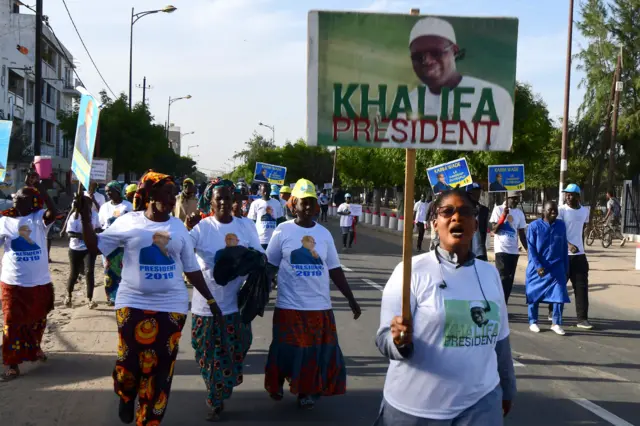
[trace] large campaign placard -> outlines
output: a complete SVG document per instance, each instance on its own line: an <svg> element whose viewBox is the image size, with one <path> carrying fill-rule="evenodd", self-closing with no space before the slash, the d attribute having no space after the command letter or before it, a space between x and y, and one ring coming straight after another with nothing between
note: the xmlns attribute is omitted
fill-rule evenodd
<svg viewBox="0 0 640 426"><path fill-rule="evenodd" d="M466 158L462 158L441 164L427 169L427 173L429 181L435 194L458 187L464 187L473 183L470 171L467 163Z"/></svg>
<svg viewBox="0 0 640 426"><path fill-rule="evenodd" d="M71 169L79 181L85 188L89 188L91 177L91 170L99 117L100 111L97 100L88 94L83 94L81 98L72 160Z"/></svg>
<svg viewBox="0 0 640 426"><path fill-rule="evenodd" d="M287 168L283 166L275 165L259 162L256 163L255 172L254 183L260 183L265 182L270 184L274 184L282 186L285 180Z"/></svg>
<svg viewBox="0 0 640 426"><path fill-rule="evenodd" d="M10 142L13 121L9 120L0 120L0 182L4 182L6 175L6 171L8 159L8 154Z"/></svg>
<svg viewBox="0 0 640 426"><path fill-rule="evenodd" d="M521 191L525 189L525 169L523 164L518 164L514 165L489 165L488 170L489 192Z"/></svg>
<svg viewBox="0 0 640 426"><path fill-rule="evenodd" d="M518 24L517 18L495 18L420 16L372 13L311 11L308 17L308 141L309 145L460 150L469 151L510 151L512 143Z"/></svg>

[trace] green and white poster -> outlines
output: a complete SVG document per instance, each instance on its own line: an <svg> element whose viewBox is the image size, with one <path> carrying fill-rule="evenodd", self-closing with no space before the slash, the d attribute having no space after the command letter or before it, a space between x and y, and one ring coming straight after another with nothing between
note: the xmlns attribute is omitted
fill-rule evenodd
<svg viewBox="0 0 640 426"><path fill-rule="evenodd" d="M495 345L500 331L500 311L497 304L483 300L463 300L447 299L445 302L445 324L443 342L443 347L465 347L476 346Z"/></svg>
<svg viewBox="0 0 640 426"><path fill-rule="evenodd" d="M510 151L512 143L518 23L516 18L449 17L370 13L311 11L308 18L308 143L312 145L459 150L470 151Z"/></svg>

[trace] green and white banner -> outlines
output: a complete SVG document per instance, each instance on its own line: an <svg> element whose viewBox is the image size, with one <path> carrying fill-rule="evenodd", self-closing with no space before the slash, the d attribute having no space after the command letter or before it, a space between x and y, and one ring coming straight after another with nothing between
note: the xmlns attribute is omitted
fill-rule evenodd
<svg viewBox="0 0 640 426"><path fill-rule="evenodd" d="M509 151L512 144L518 22L517 18L443 17L369 13L310 11L308 18L308 141L309 145L460 150L469 151Z"/></svg>

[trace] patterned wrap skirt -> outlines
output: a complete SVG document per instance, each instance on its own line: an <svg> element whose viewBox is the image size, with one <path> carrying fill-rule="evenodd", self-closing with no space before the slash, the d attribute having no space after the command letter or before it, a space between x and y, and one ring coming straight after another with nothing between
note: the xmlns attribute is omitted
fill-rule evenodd
<svg viewBox="0 0 640 426"><path fill-rule="evenodd" d="M46 326L48 313L53 309L54 301L54 292L52 283L31 287L25 287L0 283L1 291L2 308L4 319L2 353L3 365L17 365L27 361L37 361L41 353L41 343Z"/></svg>
<svg viewBox="0 0 640 426"><path fill-rule="evenodd" d="M121 246L105 257L105 268L104 272L105 276L105 290L108 301L115 302L117 293L121 280L121 276L123 264L124 250Z"/></svg>
<svg viewBox="0 0 640 426"><path fill-rule="evenodd" d="M243 382L243 362L252 343L252 332L250 324L243 324L239 312L223 316L220 320L209 317L192 314L192 346L195 351L195 358L200 367L201 375L208 389L207 403L208 407L217 408L222 406L224 400L230 398L234 388Z"/></svg>
<svg viewBox="0 0 640 426"><path fill-rule="evenodd" d="M114 380L114 392L127 403L138 397L138 409L136 415L136 426L159 426L165 413L170 393L174 369L179 347L179 342L186 319L185 314L149 311L132 308L121 308L116 311L119 338L117 362L112 376Z"/></svg>
<svg viewBox="0 0 640 426"><path fill-rule="evenodd" d="M343 355L339 346L334 314L332 310L316 311L303 311L275 308L273 319L273 336L265 369L265 389L271 394L282 394L285 380L289 381L290 392L299 395L318 397L344 394L346 390L346 369Z"/></svg>

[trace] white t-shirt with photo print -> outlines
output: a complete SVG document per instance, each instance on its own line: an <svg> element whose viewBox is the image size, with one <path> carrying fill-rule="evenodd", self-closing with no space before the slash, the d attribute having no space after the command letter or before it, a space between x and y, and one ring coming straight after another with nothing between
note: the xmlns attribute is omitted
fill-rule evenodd
<svg viewBox="0 0 640 426"><path fill-rule="evenodd" d="M46 235L52 224L46 226L44 219L45 210L41 209L26 216L13 218L6 216L0 218L0 240L4 248L4 254L2 260L2 268L0 279L4 284L26 287L33 287L50 283L51 279L49 268Z"/></svg>
<svg viewBox="0 0 640 426"><path fill-rule="evenodd" d="M227 224L219 222L215 217L208 217L195 226L190 233L196 253L197 260L211 294L216 301L223 315L227 315L238 312L238 292L246 277L239 277L223 286L217 284L212 276L218 253L226 247L236 245L247 247L263 252L254 224L250 222L251 228L243 222L248 222L248 219L233 218L231 222ZM211 311L206 299L195 289L192 296L192 313L202 316L212 316Z"/></svg>
<svg viewBox="0 0 640 426"><path fill-rule="evenodd" d="M127 213L133 211L133 207L131 203L127 200L123 200L120 204L115 205L110 201L105 203L100 207L99 216L99 220L101 225L103 229L107 229L118 217L122 216Z"/></svg>
<svg viewBox="0 0 640 426"><path fill-rule="evenodd" d="M98 248L105 257L119 247L124 247L122 278L118 291L115 305L116 309L127 307L145 310L186 314L188 310L188 292L182 277L183 272L192 272L200 270L194 251L192 239L183 223L177 218L171 217L166 222L155 222L146 218L143 212L132 212L120 217L111 226L98 236Z"/></svg>
<svg viewBox="0 0 640 426"><path fill-rule="evenodd" d="M519 236L518 231L522 229L526 229L526 219L523 212L517 208L510 208L508 218L494 235L494 252L498 253L519 254ZM504 211L505 207L504 205L500 205L494 207L490 220L490 223L498 223L499 220Z"/></svg>
<svg viewBox="0 0 640 426"><path fill-rule="evenodd" d="M329 270L341 267L333 237L327 229L317 223L311 228L300 227L293 219L278 226L267 249L268 262L278 267L278 289L276 301L276 307L283 309L290 309L307 311L331 309L330 286Z"/></svg>
<svg viewBox="0 0 640 426"><path fill-rule="evenodd" d="M384 386L384 399L393 407L412 416L441 420L454 418L492 391L500 382L495 348L497 342L506 338L510 333L507 310L500 278L497 269L487 262L475 260L475 266L460 267L443 260L440 266L435 251L412 258L411 292L410 299L414 327L413 334L414 352L410 358L400 361L391 360ZM385 286L381 302L380 331L389 328L393 317L402 315L403 266L401 262L395 269ZM446 288L439 287L446 281Z"/></svg>
<svg viewBox="0 0 640 426"><path fill-rule="evenodd" d="M277 224L277 220L283 216L282 204L276 199L263 200L265 199L260 199L252 202L250 206L249 212L247 217L252 220L256 221L256 229L257 229L261 244L269 244Z"/></svg>

